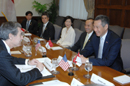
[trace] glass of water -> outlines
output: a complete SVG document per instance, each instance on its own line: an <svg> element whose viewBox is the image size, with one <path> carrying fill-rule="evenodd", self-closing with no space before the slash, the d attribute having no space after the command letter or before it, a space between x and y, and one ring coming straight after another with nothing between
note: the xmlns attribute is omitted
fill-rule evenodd
<svg viewBox="0 0 130 86"><path fill-rule="evenodd" d="M92 62L86 62L85 65L85 69L88 73L88 74L84 75L84 77L89 79L91 76L89 74L89 70L90 71L91 71L93 66Z"/></svg>
<svg viewBox="0 0 130 86"><path fill-rule="evenodd" d="M32 55L32 47L30 46L26 46L26 50L25 55L27 57L31 57Z"/></svg>
<svg viewBox="0 0 130 86"><path fill-rule="evenodd" d="M59 74L59 71L56 71L56 67L58 67L58 63L57 58L53 58L52 61L52 68L54 68L54 71L52 71L52 74Z"/></svg>

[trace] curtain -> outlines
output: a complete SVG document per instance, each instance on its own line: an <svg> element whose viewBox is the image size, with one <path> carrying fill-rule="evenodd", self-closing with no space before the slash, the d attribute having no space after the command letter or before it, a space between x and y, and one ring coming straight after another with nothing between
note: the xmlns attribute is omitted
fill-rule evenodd
<svg viewBox="0 0 130 86"><path fill-rule="evenodd" d="M59 3L59 16L65 16L63 17L70 15L68 16L72 16L74 18L86 20L88 15L88 14L85 8L84 1L82 0L60 0Z"/></svg>
<svg viewBox="0 0 130 86"><path fill-rule="evenodd" d="M84 0L84 4L87 12L88 12L88 18L94 18L94 14L95 4L95 0Z"/></svg>

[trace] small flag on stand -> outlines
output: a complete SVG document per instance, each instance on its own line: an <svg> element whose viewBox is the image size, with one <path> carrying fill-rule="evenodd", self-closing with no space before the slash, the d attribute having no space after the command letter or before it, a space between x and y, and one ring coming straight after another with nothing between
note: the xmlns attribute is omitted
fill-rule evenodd
<svg viewBox="0 0 130 86"><path fill-rule="evenodd" d="M40 46L41 48L40 40L38 40L36 45L35 48L36 52Z"/></svg>
<svg viewBox="0 0 130 86"><path fill-rule="evenodd" d="M76 63L77 63L76 59L78 59L76 58L81 56L78 55L80 55L79 51L78 54L74 57L73 62Z"/></svg>
<svg viewBox="0 0 130 86"><path fill-rule="evenodd" d="M26 30L22 28L21 29L24 33Z"/></svg>
<svg viewBox="0 0 130 86"><path fill-rule="evenodd" d="M46 44L47 45L45 45L47 49L51 49L49 48L53 47L53 44L50 39L49 40Z"/></svg>
<svg viewBox="0 0 130 86"><path fill-rule="evenodd" d="M53 47L53 44L49 38L49 43L50 47Z"/></svg>
<svg viewBox="0 0 130 86"><path fill-rule="evenodd" d="M67 61L66 53L63 58L59 63L59 65L65 72L69 67L69 63Z"/></svg>

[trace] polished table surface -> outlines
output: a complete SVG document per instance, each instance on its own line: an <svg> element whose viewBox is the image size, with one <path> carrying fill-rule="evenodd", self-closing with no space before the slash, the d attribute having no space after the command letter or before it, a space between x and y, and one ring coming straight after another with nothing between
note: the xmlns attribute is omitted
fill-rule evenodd
<svg viewBox="0 0 130 86"><path fill-rule="evenodd" d="M82 65L79 69L78 71L74 71L73 70L74 76L68 76L68 71L64 71L59 67L58 66L57 71L61 72L60 73L56 75L55 75L57 79L61 81L66 82L69 84L71 84L72 79L75 78L84 84L89 84L94 83L89 80L91 79L87 79L82 76L88 73L87 72L86 70L85 72L84 65L83 63ZM99 76L100 76L105 79L111 82L116 86L130 86L130 82L129 84L122 85L117 82L113 80L113 77L119 76L124 74L108 67L104 66L93 66L93 68L91 72L90 70L90 74L91 76L93 72L94 73ZM76 53L71 51L71 50L64 48L61 50L55 50L49 49L51 50L45 49L47 50L47 54L46 54L50 59L54 58L58 58L59 55L62 56L66 53L67 59L70 60L71 60L72 56L75 55L76 55ZM32 59L35 58L43 58L41 54L38 52L36 57L35 55L35 49L34 44L32 39L32 44L31 42L32 48L32 56L30 57L24 57L26 56L22 53L23 54L11 55L17 57ZM36 80L32 82L25 86L29 86L31 84L42 82L53 80L55 79L53 78L46 78L48 79L44 79ZM12 51L18 50L20 51L22 50L22 46L19 47L11 49L13 50ZM45 47L45 43L42 41L41 40L41 45ZM58 46L58 45L53 43L54 46ZM33 37L35 37L34 34L31 38L33 39Z"/></svg>

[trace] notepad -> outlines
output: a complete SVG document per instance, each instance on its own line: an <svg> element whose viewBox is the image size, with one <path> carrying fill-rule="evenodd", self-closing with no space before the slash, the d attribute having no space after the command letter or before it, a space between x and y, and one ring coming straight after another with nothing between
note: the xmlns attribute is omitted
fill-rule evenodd
<svg viewBox="0 0 130 86"><path fill-rule="evenodd" d="M27 36L31 36L33 34L29 33L26 33L23 35Z"/></svg>
<svg viewBox="0 0 130 86"><path fill-rule="evenodd" d="M112 78L119 83L123 84L130 83L130 77L126 75L123 75L119 76Z"/></svg>
<svg viewBox="0 0 130 86"><path fill-rule="evenodd" d="M21 52L19 51L11 51L11 54L21 54Z"/></svg>
<svg viewBox="0 0 130 86"><path fill-rule="evenodd" d="M60 50L64 48L57 46L59 47L51 47L52 50Z"/></svg>

